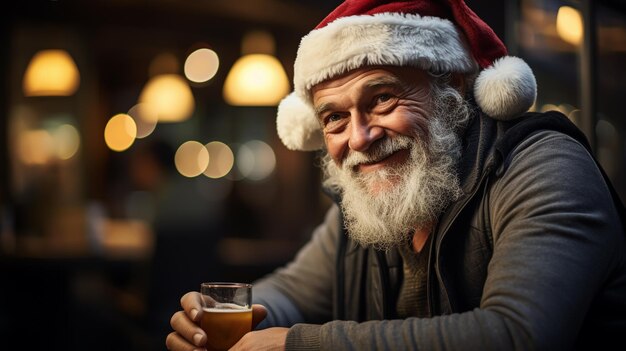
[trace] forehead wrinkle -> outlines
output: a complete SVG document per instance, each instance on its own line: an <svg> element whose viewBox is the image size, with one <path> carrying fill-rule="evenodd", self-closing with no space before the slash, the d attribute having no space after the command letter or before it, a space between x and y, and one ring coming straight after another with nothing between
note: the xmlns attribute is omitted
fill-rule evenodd
<svg viewBox="0 0 626 351"><path fill-rule="evenodd" d="M400 87L404 85L398 77L389 75L390 76L384 76L378 77L371 79L364 83L363 88L365 90L373 90L382 86Z"/></svg>

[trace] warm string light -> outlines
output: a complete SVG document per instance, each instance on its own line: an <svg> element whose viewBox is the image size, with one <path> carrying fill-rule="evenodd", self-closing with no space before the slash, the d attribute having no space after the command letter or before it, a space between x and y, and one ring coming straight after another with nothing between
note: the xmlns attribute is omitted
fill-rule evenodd
<svg viewBox="0 0 626 351"><path fill-rule="evenodd" d="M133 118L126 114L117 114L109 120L105 128L104 137L106 144L111 150L119 152L126 150L134 143L137 133L137 128Z"/></svg>
<svg viewBox="0 0 626 351"><path fill-rule="evenodd" d="M583 37L583 22L582 17L579 11L569 6L561 6L557 12L556 23L557 34L565 41L569 43L577 46L581 44Z"/></svg>
<svg viewBox="0 0 626 351"><path fill-rule="evenodd" d="M234 156L232 150L225 143L214 141L205 145L210 157L209 162L203 173L207 177L215 179L226 176L232 169L234 162Z"/></svg>
<svg viewBox="0 0 626 351"><path fill-rule="evenodd" d="M192 140L185 142L179 146L176 152L174 161L177 171L182 175L190 178L198 176L202 174L209 178L216 179L225 177L231 172L234 166L236 166L241 178L257 181L262 180L270 176L274 170L276 165L276 157L274 152L270 146L264 142L257 140L252 140L240 145L235 156L233 152L229 146L219 141L214 141L210 142L205 145L197 141Z"/></svg>
<svg viewBox="0 0 626 351"><path fill-rule="evenodd" d="M205 83L214 77L218 70L219 66L219 57L214 51L207 48L203 48L193 51L187 58L184 65L184 72L187 79L195 83Z"/></svg>
<svg viewBox="0 0 626 351"><path fill-rule="evenodd" d="M130 108L127 114L119 114L112 117L105 128L105 140L108 147L115 151L123 151L131 147L136 138L145 138L153 132L159 122L178 122L187 120L193 113L195 102L189 86L182 76L176 73L178 65L176 58L170 54L161 54L156 57L150 66L152 77L143 88L137 104ZM191 140L183 143L177 148L174 158L175 167L181 175L189 178L203 175L212 179L218 179L227 176L235 165L241 179L260 180L266 178L273 172L276 162L275 154L269 145L256 139L239 146L236 157L230 146L218 141L213 141L206 144ZM235 105L249 105L251 101L253 105L276 105L289 90L289 83L280 62L270 55L256 53L242 56L243 68L236 63L231 72L239 72L238 76L247 78L239 81L230 75L224 88L225 94L229 90L228 85L233 81L243 85L238 89L239 96L227 101ZM219 57L213 50L203 48L194 51L186 58L184 68L184 77L192 83L205 83L214 77L219 67ZM247 41L248 50L259 50L259 40ZM240 96L253 96L254 100L240 101ZM279 88L279 93L267 88L267 85ZM277 83L275 71L282 72ZM267 90L275 96L268 99Z"/></svg>
<svg viewBox="0 0 626 351"><path fill-rule="evenodd" d="M24 130L19 133L17 153L18 158L23 164L30 165L44 165L50 163L55 159L63 161L68 160L76 155L80 146L80 136L78 130L72 124L62 124L53 128Z"/></svg>

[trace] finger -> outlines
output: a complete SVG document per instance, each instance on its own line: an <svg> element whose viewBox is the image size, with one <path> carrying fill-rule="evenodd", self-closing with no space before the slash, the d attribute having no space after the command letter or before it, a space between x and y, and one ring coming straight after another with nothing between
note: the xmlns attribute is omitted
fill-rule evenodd
<svg viewBox="0 0 626 351"><path fill-rule="evenodd" d="M180 337L184 338L187 342L192 344L196 346L204 346L206 343L206 334L197 324L190 320L186 313L182 311L179 311L172 316L170 323L172 327L177 333Z"/></svg>
<svg viewBox="0 0 626 351"><path fill-rule="evenodd" d="M262 305L258 304L254 304L253 306L252 304L252 329L254 330L258 324L264 320L266 318L267 314L267 309Z"/></svg>
<svg viewBox="0 0 626 351"><path fill-rule="evenodd" d="M198 322L200 320L202 312L202 297L200 293L191 291L187 293L182 297L180 302L182 307L192 321Z"/></svg>
<svg viewBox="0 0 626 351"><path fill-rule="evenodd" d="M198 351L198 348L194 345L190 343L174 331L167 336L166 341L166 346L168 350L175 351Z"/></svg>

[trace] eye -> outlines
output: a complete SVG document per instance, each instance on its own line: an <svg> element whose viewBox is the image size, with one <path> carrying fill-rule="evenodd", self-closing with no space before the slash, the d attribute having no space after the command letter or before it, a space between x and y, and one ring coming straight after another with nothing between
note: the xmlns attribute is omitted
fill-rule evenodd
<svg viewBox="0 0 626 351"><path fill-rule="evenodd" d="M344 128L347 123L349 119L348 114L339 112L331 112L323 117L322 121L323 129L325 133L335 133L340 132Z"/></svg>
<svg viewBox="0 0 626 351"><path fill-rule="evenodd" d="M374 96L371 103L370 107L371 111L379 113L384 113L389 112L393 109L396 104L395 102L398 100L397 96L391 93L381 93Z"/></svg>
<svg viewBox="0 0 626 351"><path fill-rule="evenodd" d="M380 94L375 97L375 103L378 104L387 102L391 100L393 95L385 93L384 94Z"/></svg>
<svg viewBox="0 0 626 351"><path fill-rule="evenodd" d="M326 121L329 122L333 122L337 121L341 119L341 115L336 113L332 113L334 114L330 114L326 117Z"/></svg>
<svg viewBox="0 0 626 351"><path fill-rule="evenodd" d="M323 120L324 125L327 125L335 123L341 120L343 116L341 114L337 113L330 113L324 117Z"/></svg>

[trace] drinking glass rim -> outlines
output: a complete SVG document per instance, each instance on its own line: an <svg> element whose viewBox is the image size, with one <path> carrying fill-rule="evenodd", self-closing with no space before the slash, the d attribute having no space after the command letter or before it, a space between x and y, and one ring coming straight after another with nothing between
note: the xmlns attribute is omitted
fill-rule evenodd
<svg viewBox="0 0 626 351"><path fill-rule="evenodd" d="M252 284L247 283L231 282L204 282L206 283L201 283L201 287L209 288L213 287L226 288L252 288Z"/></svg>

